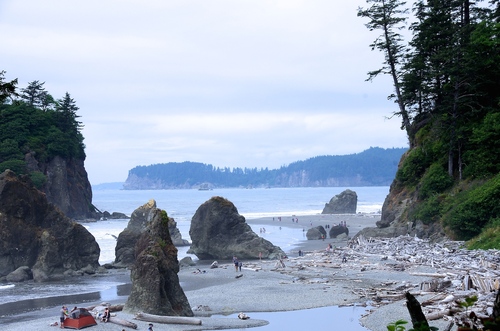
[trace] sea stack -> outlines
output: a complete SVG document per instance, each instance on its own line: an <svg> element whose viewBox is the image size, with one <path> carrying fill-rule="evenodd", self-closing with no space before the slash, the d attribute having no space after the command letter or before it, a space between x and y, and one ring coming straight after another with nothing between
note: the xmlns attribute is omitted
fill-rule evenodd
<svg viewBox="0 0 500 331"><path fill-rule="evenodd" d="M346 190L335 196L331 198L329 202L325 204L322 214L355 214L357 207L357 193L351 190L347 189Z"/></svg>
<svg viewBox="0 0 500 331"><path fill-rule="evenodd" d="M232 202L220 196L216 196L203 203L197 210L191 221L190 231L189 232L192 242L191 246L188 253L194 254L201 260L213 259L224 260L230 260L234 255L239 259L257 259L260 257L267 259L277 259L286 255L281 248L262 238L252 231L251 227L246 222L244 217L240 215Z"/></svg>
<svg viewBox="0 0 500 331"><path fill-rule="evenodd" d="M131 270L132 289L124 308L131 312L143 312L156 315L179 316L194 316L191 308L183 290L180 285L178 276L179 268L177 257L177 249L174 245L171 238L168 225L168 217L165 212L159 209L154 209L151 220L147 225L145 230L140 235L135 247L135 260Z"/></svg>
<svg viewBox="0 0 500 331"><path fill-rule="evenodd" d="M164 214L167 219L169 232L173 243L176 247L189 245L188 241L182 238L181 234L174 219L167 216L165 211L158 209L155 200L151 198L148 202L134 210L131 216L127 226L119 235L115 249L115 266L122 267L128 267L134 263L136 256L135 246L142 233L147 230L147 226L156 217L160 217Z"/></svg>

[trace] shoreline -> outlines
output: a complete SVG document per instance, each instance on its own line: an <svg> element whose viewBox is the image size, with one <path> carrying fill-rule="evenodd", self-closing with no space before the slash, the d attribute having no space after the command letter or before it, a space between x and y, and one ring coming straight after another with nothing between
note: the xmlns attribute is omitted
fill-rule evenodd
<svg viewBox="0 0 500 331"><path fill-rule="evenodd" d="M360 299L357 289L381 286L380 283L391 280L396 283L418 283L424 281L426 277L385 270L359 270L364 261L349 261L343 264L341 259L347 240L324 239L326 240L303 240L289 252L289 258L285 260L286 267L282 269L278 268L275 260L255 260L243 261L242 277L238 278L230 261L221 261L218 269L210 269L210 261L199 261L195 267L182 267L178 274L181 284L196 317L202 319L202 326L163 324L155 323L155 330L192 330L237 329L266 325L267 321L250 318L246 320L214 317L210 315L227 315L243 312L251 317L253 312L273 312L288 311L335 306L369 305L368 299ZM282 218L281 222L271 217L267 217L247 220L249 224L307 229L320 225L337 224L346 220L350 238L363 228L375 226L375 222L380 219L380 214L318 215L298 216L298 223L291 223L292 215ZM15 331L56 329L50 323L57 321L60 307L54 307L18 316L19 321L7 323L9 330ZM389 311L379 308L364 316L361 320L366 328L373 331L386 331L386 325L399 319L411 320L403 304L397 300ZM139 330L147 328L148 322L133 320L133 314L118 311L116 316L137 323ZM121 330L122 326L99 322L92 330ZM329 242L337 247L329 254L324 251ZM112 301L113 304L126 302L126 296ZM78 306L87 307L102 302L89 302ZM300 249L306 254L300 257L295 253ZM36 315L35 319L21 320L31 316ZM434 326L443 327L437 323L430 323ZM205 272L197 273L197 268Z"/></svg>

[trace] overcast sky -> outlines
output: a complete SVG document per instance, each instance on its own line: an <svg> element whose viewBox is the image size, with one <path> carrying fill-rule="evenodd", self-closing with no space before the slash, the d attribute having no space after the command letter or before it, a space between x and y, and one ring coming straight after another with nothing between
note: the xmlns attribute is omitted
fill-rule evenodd
<svg viewBox="0 0 500 331"><path fill-rule="evenodd" d="M393 90L389 78L376 79L373 83L365 81L368 71L378 69L383 61L382 54L370 51L369 44L377 37L364 27L365 20L356 16L356 8L368 6L363 0L337 1L328 0L282 1L197 0L97 0L0 0L0 70L5 70L7 81L18 77L20 89L35 80L45 82L45 89L58 100L68 91L80 109L87 154L85 165L91 184L125 181L129 170L138 165L190 161L222 167L275 168L319 155L340 155L358 153L370 147L407 147L407 136L400 129L401 118L388 119L398 108L386 98Z"/></svg>

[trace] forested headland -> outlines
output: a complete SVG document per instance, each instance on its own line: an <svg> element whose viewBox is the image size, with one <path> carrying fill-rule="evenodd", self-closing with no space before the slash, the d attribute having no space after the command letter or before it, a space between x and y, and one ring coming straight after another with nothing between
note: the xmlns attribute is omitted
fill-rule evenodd
<svg viewBox="0 0 500 331"><path fill-rule="evenodd" d="M402 226L421 224L426 228L436 232L442 231L452 238L464 240L475 238L470 247L500 248L500 20L500 4L499 0L485 1L450 0L430 1L414 1L411 8L412 18L405 2L397 0L367 0L368 8L359 8L358 13L370 31L376 31L379 35L370 47L383 53L385 59L380 68L369 73L369 81L380 74L388 74L392 79L393 87L388 86L389 96L395 103L394 114L401 119L401 125L409 137L410 148L403 158L382 213L382 219L388 224L395 219Z"/></svg>
<svg viewBox="0 0 500 331"><path fill-rule="evenodd" d="M30 166L29 161L31 159L41 163L46 163L57 156L67 159L72 158L85 160L83 137L81 133L82 124L78 119L77 110L79 109L68 92L61 99L56 99L44 89L44 82L36 81L30 82L25 88L17 89L17 79L5 81L5 71L0 71L0 173L7 169L14 171L18 175L25 174L29 175L37 187L43 187L47 177L36 167ZM26 158L27 153L33 158Z"/></svg>
<svg viewBox="0 0 500 331"><path fill-rule="evenodd" d="M365 151L357 154L334 156L318 156L302 161L298 161L276 169L260 168L221 168L206 164L193 162L171 163L158 164L146 166L138 166L130 170L128 177L124 185L124 189L160 189L187 188L244 187L310 187L333 186L388 186L392 181L395 175L399 161L406 148L395 148L385 149L373 147Z"/></svg>
<svg viewBox="0 0 500 331"><path fill-rule="evenodd" d="M76 103L67 91L60 99L54 98L44 87L44 82L32 81L25 87L17 88L17 79L9 80L5 78L5 71L0 71L0 174L9 169L25 182L30 181L35 187L44 192L48 201L54 204L69 217L80 219L98 217L92 203L92 191L84 165L85 153L84 137L81 132L83 125L78 119Z"/></svg>

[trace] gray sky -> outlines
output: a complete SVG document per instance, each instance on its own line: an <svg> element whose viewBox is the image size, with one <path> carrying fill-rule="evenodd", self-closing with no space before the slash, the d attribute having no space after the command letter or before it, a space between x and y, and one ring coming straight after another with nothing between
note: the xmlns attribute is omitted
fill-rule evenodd
<svg viewBox="0 0 500 331"><path fill-rule="evenodd" d="M400 129L400 118L387 119L398 107L386 97L393 91L389 77L365 83L366 72L380 68L383 58L381 54L370 50L369 45L377 36L364 27L365 20L356 16L358 6L366 7L365 1L304 0L255 1L169 0L0 0L0 70L7 70L6 79L18 78L21 89L33 80L45 81L45 89L59 100L67 91L76 102L83 123L87 157L85 165L92 184L125 180L130 169L136 166L171 162L194 161L221 167L275 168L319 155L340 155L358 153L370 147L407 147L407 137Z"/></svg>

